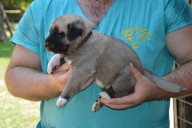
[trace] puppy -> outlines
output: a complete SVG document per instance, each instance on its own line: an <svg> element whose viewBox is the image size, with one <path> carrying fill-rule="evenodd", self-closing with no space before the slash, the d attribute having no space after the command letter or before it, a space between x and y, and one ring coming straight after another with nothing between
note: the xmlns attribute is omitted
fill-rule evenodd
<svg viewBox="0 0 192 128"><path fill-rule="evenodd" d="M164 90L176 93L185 90L182 86L177 85L165 79L157 77L153 75L148 71L144 69L139 58L133 49L120 40L109 36L104 35L96 31L92 30L92 26L91 22L76 15L64 15L55 20L52 24L50 30L50 34L45 41L45 46L47 50L51 51L55 54L51 59L48 65L48 74L51 74L56 68L60 66L65 62L71 64L72 69L72 73L65 86L65 88L56 103L57 106L60 107L67 103L67 102L76 92L80 91L80 87L83 85L94 75L96 84L102 88L102 91L99 96L106 99L122 97L134 92L134 87L136 82L133 75L130 71L130 63L132 63L141 73L147 77L159 87ZM99 99L93 104L92 109L93 111L97 111L103 106Z"/></svg>

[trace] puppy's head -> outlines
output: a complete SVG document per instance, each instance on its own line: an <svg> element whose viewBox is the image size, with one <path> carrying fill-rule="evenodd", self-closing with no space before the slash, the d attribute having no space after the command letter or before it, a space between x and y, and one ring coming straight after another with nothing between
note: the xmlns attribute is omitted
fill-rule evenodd
<svg viewBox="0 0 192 128"><path fill-rule="evenodd" d="M60 53L65 55L69 55L75 51L87 37L89 35L90 35L92 27L93 27L91 23L77 15L64 15L55 20L52 24L50 29L50 33L46 40L45 41L45 47L48 48L46 49L55 53Z"/></svg>

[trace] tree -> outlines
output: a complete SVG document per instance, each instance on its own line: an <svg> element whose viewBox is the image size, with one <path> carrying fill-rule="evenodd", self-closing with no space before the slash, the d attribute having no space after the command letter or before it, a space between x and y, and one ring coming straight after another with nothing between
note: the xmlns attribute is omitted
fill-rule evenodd
<svg viewBox="0 0 192 128"><path fill-rule="evenodd" d="M23 11L24 12L28 6L33 0L1 0L0 1L2 1L2 2L6 7L9 6L14 7Z"/></svg>
<svg viewBox="0 0 192 128"><path fill-rule="evenodd" d="M17 9L18 10L22 10L20 11L24 12L32 0L0 0L0 42L3 42L8 41L8 37L6 35L4 27L4 23L6 24L7 28L11 35L12 37L12 32L11 30L9 21L7 16L4 10L4 7L7 7L12 9L13 10Z"/></svg>
<svg viewBox="0 0 192 128"><path fill-rule="evenodd" d="M8 39L5 33L4 26L4 17L5 19L4 14L4 10L2 2L0 0L0 42L4 42L8 40Z"/></svg>

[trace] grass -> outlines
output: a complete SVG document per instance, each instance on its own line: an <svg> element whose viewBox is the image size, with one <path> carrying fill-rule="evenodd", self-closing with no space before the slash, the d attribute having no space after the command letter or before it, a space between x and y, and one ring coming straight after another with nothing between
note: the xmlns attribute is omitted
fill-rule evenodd
<svg viewBox="0 0 192 128"><path fill-rule="evenodd" d="M32 102L18 98L14 97L8 92L6 87L3 81L5 71L7 67L10 60L11 53L14 46L10 43L0 43L0 128L34 128L38 122L39 120L39 103L35 102Z"/></svg>
<svg viewBox="0 0 192 128"><path fill-rule="evenodd" d="M0 43L0 79L3 79L4 73L8 65L12 51L12 50L14 46L10 43Z"/></svg>

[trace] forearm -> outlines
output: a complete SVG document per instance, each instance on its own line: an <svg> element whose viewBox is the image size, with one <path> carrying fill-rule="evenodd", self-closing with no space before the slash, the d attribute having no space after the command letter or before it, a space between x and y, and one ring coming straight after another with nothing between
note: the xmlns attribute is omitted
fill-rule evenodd
<svg viewBox="0 0 192 128"><path fill-rule="evenodd" d="M187 90L186 92L192 92L192 61L189 62L185 64L180 67L179 67L172 73L171 73L168 75L167 76L170 80L177 84L184 86Z"/></svg>
<svg viewBox="0 0 192 128"><path fill-rule="evenodd" d="M173 97L177 97L191 95L192 93L192 61L188 61L190 62L184 64L180 67L178 68L174 71L167 75L165 76L174 83L175 83L182 86L187 90L180 93L173 93L162 91L160 95L162 95L162 97L168 98Z"/></svg>
<svg viewBox="0 0 192 128"><path fill-rule="evenodd" d="M51 81L50 77L46 74L41 73L41 72L30 68L24 67L15 67L11 69L8 69L5 75L5 79L8 89L14 96L19 97L30 100L35 101L41 101L46 99L51 98L59 94L60 92L54 88L54 86Z"/></svg>

